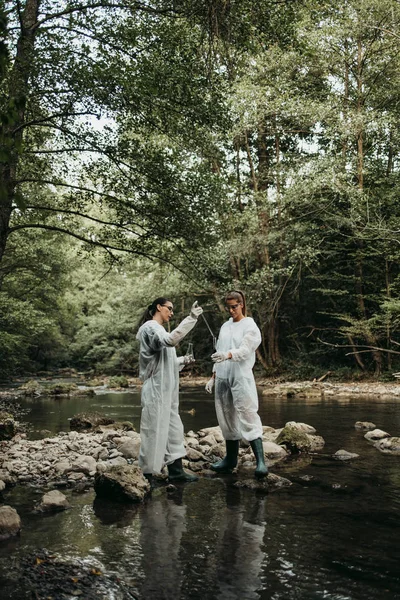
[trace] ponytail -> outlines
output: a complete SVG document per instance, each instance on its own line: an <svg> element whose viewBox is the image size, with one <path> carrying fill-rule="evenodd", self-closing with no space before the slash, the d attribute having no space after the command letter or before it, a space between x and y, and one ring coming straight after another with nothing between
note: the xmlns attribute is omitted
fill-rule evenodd
<svg viewBox="0 0 400 600"><path fill-rule="evenodd" d="M138 329L146 322L153 319L154 316L157 311L157 305L162 305L166 303L168 301L170 301L170 299L165 297L158 297L147 307L142 316L140 320L138 325Z"/></svg>

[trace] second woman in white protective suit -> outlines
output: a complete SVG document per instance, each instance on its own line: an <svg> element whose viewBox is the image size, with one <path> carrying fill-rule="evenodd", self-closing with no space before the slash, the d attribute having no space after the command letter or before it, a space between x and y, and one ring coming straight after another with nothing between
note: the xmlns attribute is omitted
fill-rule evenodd
<svg viewBox="0 0 400 600"><path fill-rule="evenodd" d="M206 385L206 390L211 394L215 383L215 403L218 422L226 442L226 455L224 459L211 465L211 469L220 473L230 473L237 465L239 443L242 438L249 442L256 458L255 478L263 478L269 473L265 463L262 439L263 432L261 420L258 414L258 396L252 368L255 362L255 352L261 342L261 336L260 331L253 319L246 316L246 307L244 294L238 290L228 293L225 300L226 310L230 313L231 317L221 328L215 352L211 357L214 363L213 376Z"/></svg>
<svg viewBox="0 0 400 600"><path fill-rule="evenodd" d="M140 342L139 367L139 375L143 383L141 394L142 409L140 427L141 444L139 458L139 464L145 476L150 480L153 474L160 472L164 465L168 466L169 480L194 481L199 478L184 471L182 465L182 458L186 455L183 424L179 415L179 370L194 359L189 356L177 357L175 347L193 328L203 310L194 303L188 316L169 334L162 325L169 322L173 314L173 304L168 298L158 297L148 308L142 326L138 329L137 338Z"/></svg>

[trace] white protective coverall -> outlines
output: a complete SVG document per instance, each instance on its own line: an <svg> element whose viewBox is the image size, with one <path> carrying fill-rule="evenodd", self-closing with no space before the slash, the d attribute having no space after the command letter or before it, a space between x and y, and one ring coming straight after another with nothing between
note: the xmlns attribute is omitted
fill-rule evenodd
<svg viewBox="0 0 400 600"><path fill-rule="evenodd" d="M142 410L140 428L141 442L139 458L139 465L143 472L147 474L159 473L164 465L172 463L173 461L186 455L183 425L178 411L179 407L179 371L183 366L176 354L175 346L187 335L197 322L196 318L188 316L170 334L156 320L149 320L140 327L136 337L140 340L139 374L140 378L143 382L141 397Z"/></svg>
<svg viewBox="0 0 400 600"><path fill-rule="evenodd" d="M255 351L261 343L261 334L259 328L251 317L246 317L235 323L231 317L221 328L216 348L217 352L231 352L232 358L215 364L213 369L216 375L215 386L215 402L218 421L223 435L226 440L237 440L244 439L250 442L262 436L263 432L261 420L258 414L258 396L252 368L255 362Z"/></svg>

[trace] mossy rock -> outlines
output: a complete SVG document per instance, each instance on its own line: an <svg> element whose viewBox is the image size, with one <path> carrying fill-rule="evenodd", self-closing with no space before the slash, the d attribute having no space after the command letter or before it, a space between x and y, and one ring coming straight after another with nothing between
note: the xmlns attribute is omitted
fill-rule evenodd
<svg viewBox="0 0 400 600"><path fill-rule="evenodd" d="M77 385L73 383L56 383L58 384L53 384L49 386L46 390L47 394L56 396L59 395L69 395L73 392L77 392L78 390Z"/></svg>
<svg viewBox="0 0 400 600"><path fill-rule="evenodd" d="M0 440L7 440L11 439L16 435L17 431L17 426L12 415L4 411L0 411Z"/></svg>
<svg viewBox="0 0 400 600"><path fill-rule="evenodd" d="M96 427L109 425L115 423L114 419L109 418L99 413L95 412L88 413L81 413L73 417L70 421L70 430L91 430Z"/></svg>
<svg viewBox="0 0 400 600"><path fill-rule="evenodd" d="M111 377L108 384L110 388L127 388L129 387L129 383L128 379L124 376L114 376L112 377Z"/></svg>
<svg viewBox="0 0 400 600"><path fill-rule="evenodd" d="M287 450L293 454L301 452L308 452L312 449L312 444L309 438L306 433L302 431L295 427L289 426L285 426L280 433L276 440L276 444L286 447Z"/></svg>
<svg viewBox="0 0 400 600"><path fill-rule="evenodd" d="M43 393L43 387L35 380L29 380L21 386L20 387L19 389L23 391L24 395L29 396L37 396Z"/></svg>

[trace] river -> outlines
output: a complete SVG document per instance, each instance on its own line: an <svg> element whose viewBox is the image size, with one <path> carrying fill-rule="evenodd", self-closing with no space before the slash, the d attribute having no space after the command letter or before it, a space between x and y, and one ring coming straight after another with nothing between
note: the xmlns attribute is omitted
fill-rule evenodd
<svg viewBox="0 0 400 600"><path fill-rule="evenodd" d="M260 413L264 425L281 427L288 421L299 421L313 425L326 441L322 456L290 461L271 470L294 481L292 488L265 495L232 487L235 476L218 477L180 486L170 495L165 488L156 489L151 500L139 506L116 505L97 501L93 492L80 495L66 491L73 509L50 516L37 516L32 513L32 505L44 492L34 487L13 487L4 492L4 501L17 509L24 523L20 537L0 544L0 582L2 600L19 600L24 597L15 582L9 582L4 564L11 557L15 560L41 548L67 557L94 560L106 571L130 582L142 600L190 599L195 600L355 600L400 598L400 457L383 455L368 443L354 425L357 420L371 421L393 435L400 435L399 399L287 398L260 396ZM140 416L139 393L102 393L90 398L37 399L23 401L23 408L29 408L30 437L40 437L43 429L56 433L68 429L68 418L84 410L96 410L118 420L131 420L138 429ZM216 424L213 402L202 389L183 389L181 396L181 413L186 431ZM334 461L328 455L341 448L359 454L361 458L348 462Z"/></svg>

